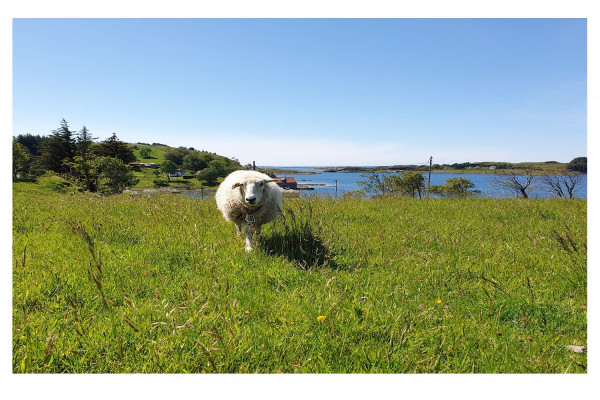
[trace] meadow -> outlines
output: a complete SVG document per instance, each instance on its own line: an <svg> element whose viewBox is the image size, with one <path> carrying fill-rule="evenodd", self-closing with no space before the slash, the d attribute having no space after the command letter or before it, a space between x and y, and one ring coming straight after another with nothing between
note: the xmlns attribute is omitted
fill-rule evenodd
<svg viewBox="0 0 600 400"><path fill-rule="evenodd" d="M224 222L212 199L197 199L174 194L126 194L104 197L75 191L52 178L40 178L38 183L18 182L13 185L13 317L12 365L13 373L586 373L587 356L567 346L587 346L587 202L583 200L543 199L450 199L422 200L410 198L352 199L284 199L284 214L276 223L265 226L257 248L248 255L233 225Z"/></svg>

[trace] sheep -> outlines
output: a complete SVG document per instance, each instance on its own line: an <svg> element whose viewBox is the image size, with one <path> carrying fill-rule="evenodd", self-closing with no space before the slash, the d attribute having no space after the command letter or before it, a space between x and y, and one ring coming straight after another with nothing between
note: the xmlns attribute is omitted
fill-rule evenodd
<svg viewBox="0 0 600 400"><path fill-rule="evenodd" d="M248 253L252 250L252 236L255 231L259 235L262 225L278 218L281 213L282 192L278 185L266 174L251 170L238 170L229 174L220 185L215 196L217 207L222 213L225 220L236 225L237 233L241 236L242 227L245 235L245 248Z"/></svg>

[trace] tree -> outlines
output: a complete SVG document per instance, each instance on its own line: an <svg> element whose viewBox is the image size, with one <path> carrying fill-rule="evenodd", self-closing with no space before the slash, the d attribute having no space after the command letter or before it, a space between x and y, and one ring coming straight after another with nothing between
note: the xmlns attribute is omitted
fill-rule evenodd
<svg viewBox="0 0 600 400"><path fill-rule="evenodd" d="M577 157L570 161L568 165L567 164L567 169L578 172L587 173L587 157Z"/></svg>
<svg viewBox="0 0 600 400"><path fill-rule="evenodd" d="M524 198L528 198L528 191L532 189L532 185L536 179L532 169L528 168L522 168L503 173L498 175L493 185L505 188L513 192L518 196Z"/></svg>
<svg viewBox="0 0 600 400"><path fill-rule="evenodd" d="M93 165L95 157L92 151L92 146L94 145L93 138L89 130L84 125L82 130L78 132L75 142L75 156L70 166L71 168L71 173L78 184L87 190L93 192L97 190L96 184L97 178L93 172Z"/></svg>
<svg viewBox="0 0 600 400"><path fill-rule="evenodd" d="M166 160L168 160L173 162L176 166L180 167L183 165L183 161L184 157L190 152L186 149L179 148L175 149L168 149L164 154L165 161Z"/></svg>
<svg viewBox="0 0 600 400"><path fill-rule="evenodd" d="M148 147L142 147L140 150L140 154L143 159L147 159L151 158L151 155L152 149Z"/></svg>
<svg viewBox="0 0 600 400"><path fill-rule="evenodd" d="M401 175L393 174L389 174L384 176L380 186L383 195L389 195L393 196L402 195L401 188L400 190L401 185L402 177Z"/></svg>
<svg viewBox="0 0 600 400"><path fill-rule="evenodd" d="M76 155L71 163L72 178L78 185L91 192L97 192L98 174L96 166L96 158L92 156L85 157Z"/></svg>
<svg viewBox="0 0 600 400"><path fill-rule="evenodd" d="M396 182L397 187L394 190L400 192L400 194L412 197L417 197L422 198L422 195L425 190L425 180L424 176L420 173L416 172L406 172L402 174L401 179Z"/></svg>
<svg viewBox="0 0 600 400"><path fill-rule="evenodd" d="M162 164L161 162L160 168L161 172L168 174L171 174L176 172L177 170L177 166L173 162L169 160L165 160Z"/></svg>
<svg viewBox="0 0 600 400"><path fill-rule="evenodd" d="M214 186L217 184L217 180L220 175L220 171L214 168L210 167L204 169L199 173L197 175L197 179L201 181L205 181L206 182L208 186Z"/></svg>
<svg viewBox="0 0 600 400"><path fill-rule="evenodd" d="M66 121L63 119L61 122L61 127L53 132L53 134L46 140L41 143L39 163L42 169L47 170L54 171L58 173L66 173L70 172L70 162L72 162L75 151L75 141Z"/></svg>
<svg viewBox="0 0 600 400"><path fill-rule="evenodd" d="M365 192L376 195L403 196L417 197L421 198L425 188L425 178L421 173L415 172L406 172L401 175L393 174L380 174L378 173L364 174L359 175L368 179L357 182Z"/></svg>
<svg viewBox="0 0 600 400"><path fill-rule="evenodd" d="M117 138L116 133L113 133L111 137L100 144L95 148L96 154L101 157L109 157L116 158L120 160L126 164L136 161L136 158L134 154L132 149L125 143L121 141Z"/></svg>
<svg viewBox="0 0 600 400"><path fill-rule="evenodd" d="M471 196L479 191L473 191L471 190L474 186L473 182L468 179L461 177L456 177L454 178L448 178L443 185L435 185L431 186L431 193L438 194L444 197L466 197Z"/></svg>
<svg viewBox="0 0 600 400"><path fill-rule="evenodd" d="M184 169L195 172L203 169L209 166L203 155L199 153L194 151L187 154L183 157L182 165Z"/></svg>
<svg viewBox="0 0 600 400"><path fill-rule="evenodd" d="M83 157L86 160L90 158L91 154L91 148L93 144L94 139L88 129L84 125L82 129L78 134L75 141L76 145L76 149L75 153L79 156Z"/></svg>
<svg viewBox="0 0 600 400"><path fill-rule="evenodd" d="M212 154L205 152L200 152L201 157L208 165L211 161L215 160L215 158Z"/></svg>
<svg viewBox="0 0 600 400"><path fill-rule="evenodd" d="M226 176L227 172L227 168L225 163L219 160L214 159L216 160L213 160L208 163L208 167L214 169L219 172L220 176Z"/></svg>
<svg viewBox="0 0 600 400"><path fill-rule="evenodd" d="M107 157L100 157L95 161L95 166L98 178L97 179L97 188L100 193L108 195L112 194L121 193L125 188L134 185L138 182L133 173L130 166L123 163L123 161L117 158Z"/></svg>
<svg viewBox="0 0 600 400"><path fill-rule="evenodd" d="M25 146L18 142L13 141L13 157L12 161L13 181L20 177L20 173L24 171L27 164L30 158L29 154Z"/></svg>
<svg viewBox="0 0 600 400"><path fill-rule="evenodd" d="M581 175L577 174L567 174L569 175L562 176L544 175L541 179L541 181L547 191L555 195L560 198L574 198L574 193L578 190L578 186L582 179Z"/></svg>
<svg viewBox="0 0 600 400"><path fill-rule="evenodd" d="M198 180L205 181L210 186L215 186L217 182L217 178L227 176L231 171L238 169L234 167L228 167L225 162L215 159L208 163L208 167L203 169L201 172L196 175Z"/></svg>
<svg viewBox="0 0 600 400"><path fill-rule="evenodd" d="M14 140L24 146L28 151L31 156L37 156L42 142L45 138L44 138L39 135L34 136L29 133L24 135L20 133Z"/></svg>
<svg viewBox="0 0 600 400"><path fill-rule="evenodd" d="M390 183L389 180L386 182L384 175L377 173L371 173L369 174L365 173L361 173L360 176L366 178L366 180L361 180L356 183L361 187L361 189L367 193L373 193L374 196L380 195L384 195L388 194L388 188L385 183Z"/></svg>

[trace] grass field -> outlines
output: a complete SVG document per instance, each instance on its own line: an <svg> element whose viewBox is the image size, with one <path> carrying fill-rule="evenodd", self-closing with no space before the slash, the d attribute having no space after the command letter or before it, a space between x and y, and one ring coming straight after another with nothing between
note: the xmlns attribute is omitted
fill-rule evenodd
<svg viewBox="0 0 600 400"><path fill-rule="evenodd" d="M248 256L233 226L223 221L212 199L194 199L174 194L99 196L65 191L42 178L40 183L15 183L13 190L13 372L174 373L290 372L453 373L586 373L587 356L567 349L569 345L587 346L586 200L416 199L286 199L283 218L265 228L258 247Z"/></svg>

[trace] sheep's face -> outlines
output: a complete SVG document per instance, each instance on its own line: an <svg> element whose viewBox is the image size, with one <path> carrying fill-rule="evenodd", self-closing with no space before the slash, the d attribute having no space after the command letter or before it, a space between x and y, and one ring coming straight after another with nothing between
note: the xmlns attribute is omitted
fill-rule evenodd
<svg viewBox="0 0 600 400"><path fill-rule="evenodd" d="M248 179L233 185L233 188L239 188L242 200L244 204L248 207L254 208L262 204L264 197L264 190L267 183L270 182L262 179Z"/></svg>

